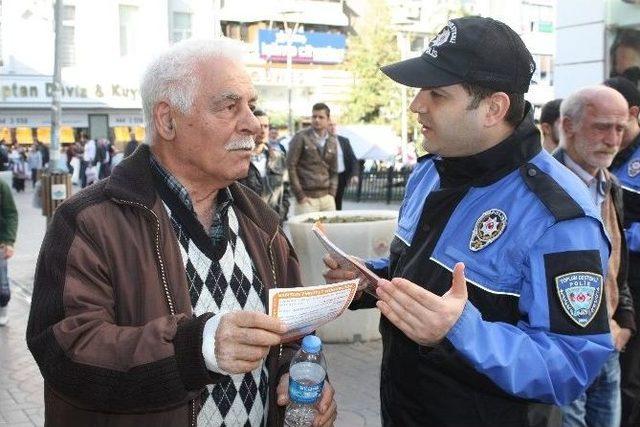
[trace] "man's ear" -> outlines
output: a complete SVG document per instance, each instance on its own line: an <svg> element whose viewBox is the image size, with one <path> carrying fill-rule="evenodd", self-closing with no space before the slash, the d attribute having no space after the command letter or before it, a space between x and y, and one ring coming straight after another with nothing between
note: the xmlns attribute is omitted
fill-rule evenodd
<svg viewBox="0 0 640 427"><path fill-rule="evenodd" d="M487 107L485 118L485 127L492 127L501 122L506 116L510 106L510 101L508 95L503 92L496 92L486 99Z"/></svg>
<svg viewBox="0 0 640 427"><path fill-rule="evenodd" d="M541 131L544 137L545 136L546 137L551 135L552 133L551 125L548 123L541 123L540 126Z"/></svg>
<svg viewBox="0 0 640 427"><path fill-rule="evenodd" d="M169 104L163 101L161 101L155 105L153 113L154 117L154 122L156 127L156 131L162 139L170 141L176 138L176 128L175 121L172 115L173 113Z"/></svg>
<svg viewBox="0 0 640 427"><path fill-rule="evenodd" d="M570 138L574 135L575 131L575 124L571 118L571 117L567 116L563 116L562 118L561 116L560 129L561 133L568 138Z"/></svg>
<svg viewBox="0 0 640 427"><path fill-rule="evenodd" d="M629 111L631 117L633 117L637 122L639 119L640 111L640 107L638 106L633 106L629 108Z"/></svg>

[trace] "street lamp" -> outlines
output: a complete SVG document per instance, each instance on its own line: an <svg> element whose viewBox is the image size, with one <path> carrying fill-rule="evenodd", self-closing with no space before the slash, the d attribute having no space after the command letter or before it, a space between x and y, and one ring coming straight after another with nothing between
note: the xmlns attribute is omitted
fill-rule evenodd
<svg viewBox="0 0 640 427"><path fill-rule="evenodd" d="M300 13L300 11L293 8L288 8L281 11L280 14L282 16L285 32L287 36L287 51L286 49L287 57L286 67L287 73L287 88L288 110L288 130L289 136L293 136L294 131L292 109L292 91L293 81L292 58L292 47L293 39L299 28L299 23L297 19L292 28L289 27L290 22L287 18L287 15L292 15Z"/></svg>

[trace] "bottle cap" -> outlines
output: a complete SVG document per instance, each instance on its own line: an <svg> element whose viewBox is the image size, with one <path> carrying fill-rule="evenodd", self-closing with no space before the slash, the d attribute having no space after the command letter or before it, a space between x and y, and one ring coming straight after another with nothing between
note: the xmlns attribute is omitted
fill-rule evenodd
<svg viewBox="0 0 640 427"><path fill-rule="evenodd" d="M303 338L302 344L302 348L305 352L310 353L318 353L322 347L322 343L320 338L314 335L309 335Z"/></svg>

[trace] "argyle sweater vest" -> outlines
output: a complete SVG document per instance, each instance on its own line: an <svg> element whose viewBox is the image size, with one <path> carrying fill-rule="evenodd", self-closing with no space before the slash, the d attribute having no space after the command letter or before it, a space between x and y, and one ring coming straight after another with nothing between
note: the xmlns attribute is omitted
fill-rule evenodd
<svg viewBox="0 0 640 427"><path fill-rule="evenodd" d="M225 219L223 239L221 244L214 246L209 238L203 239L204 232L199 223L186 225L181 215L172 210L182 211L181 207L173 210L165 203L173 227L178 238L189 287L189 292L194 315L198 316L207 312L213 312L215 316L226 312L243 310L265 312L265 289L258 276L240 235L238 221L233 206L229 208ZM267 418L268 402L268 373L265 363L260 367L250 373L226 376L220 381L212 385L207 385L201 396L202 407L198 415L198 426L264 426Z"/></svg>

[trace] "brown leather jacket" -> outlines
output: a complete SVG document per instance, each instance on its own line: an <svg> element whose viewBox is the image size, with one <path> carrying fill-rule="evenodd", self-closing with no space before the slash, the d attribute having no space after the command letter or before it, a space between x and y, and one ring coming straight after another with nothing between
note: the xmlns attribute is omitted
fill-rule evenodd
<svg viewBox="0 0 640 427"><path fill-rule="evenodd" d="M325 145L321 149L316 143L313 129L309 128L299 132L294 136L289 144L287 159L287 163L291 188L297 200L300 201L305 197L318 198L329 194L335 197L338 184L337 161L337 141L334 136L328 135Z"/></svg>
<svg viewBox="0 0 640 427"><path fill-rule="evenodd" d="M203 326L212 314L193 317L186 277L177 240L167 214L155 192L149 165L149 147L142 146L116 168L110 177L76 194L57 209L42 245L37 267L26 341L45 379L45 417L47 426L182 426L195 425L200 393L205 385L214 383L222 377L207 370L201 352ZM300 277L297 257L279 226L279 218L254 193L234 183L230 186L245 245L266 288L300 285ZM282 425L284 411L276 406L275 388L296 349L295 344L272 348L267 360L270 378L268 424L274 426Z"/></svg>

